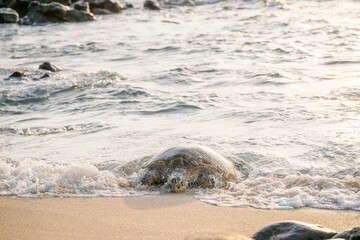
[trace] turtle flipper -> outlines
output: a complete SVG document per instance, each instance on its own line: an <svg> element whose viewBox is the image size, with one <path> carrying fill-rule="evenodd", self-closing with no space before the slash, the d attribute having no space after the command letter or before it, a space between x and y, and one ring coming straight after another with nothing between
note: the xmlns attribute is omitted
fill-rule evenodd
<svg viewBox="0 0 360 240"><path fill-rule="evenodd" d="M199 173L196 179L196 183L198 187L203 188L210 188L225 187L227 182L225 178L220 174L216 172L213 172L205 171Z"/></svg>
<svg viewBox="0 0 360 240"><path fill-rule="evenodd" d="M142 176L141 180L141 184L144 185L150 185L148 186L156 184L159 182L159 173L158 175L157 171L152 170L145 172L146 173Z"/></svg>

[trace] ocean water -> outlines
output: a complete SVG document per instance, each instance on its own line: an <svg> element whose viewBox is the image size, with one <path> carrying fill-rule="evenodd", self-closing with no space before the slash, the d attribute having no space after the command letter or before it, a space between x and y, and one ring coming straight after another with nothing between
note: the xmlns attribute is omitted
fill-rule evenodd
<svg viewBox="0 0 360 240"><path fill-rule="evenodd" d="M96 22L52 24L36 26L0 25L0 195L12 195L25 197L130 196L160 193L142 188L129 187L126 182L137 177L138 172L147 160L171 147L187 144L203 145L211 148L237 165L241 178L238 183L230 183L227 189L203 189L188 190L199 200L223 206L287 209L305 207L360 210L360 1L317 0L267 1L253 0L201 1L198 6L175 6L158 11L142 10L142 1L132 0L134 7L119 14L99 16ZM15 71L23 71L29 75L40 76L38 66L46 60L62 68L62 72L50 73L51 77L34 81L31 77L9 80L8 76Z"/></svg>

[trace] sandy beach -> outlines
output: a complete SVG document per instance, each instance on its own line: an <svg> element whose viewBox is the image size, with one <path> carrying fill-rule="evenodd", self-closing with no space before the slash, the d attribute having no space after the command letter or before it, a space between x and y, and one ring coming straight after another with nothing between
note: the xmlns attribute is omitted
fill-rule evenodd
<svg viewBox="0 0 360 240"><path fill-rule="evenodd" d="M247 208L241 208L219 207L201 202L189 195L183 194L165 194L167 195L120 198L46 198L42 199L36 198L0 197L0 234L2 240L19 239L35 240L48 239L176 239L182 239L200 233L237 232L249 237L257 230L265 225L276 221L293 220L319 224L338 231L349 229L356 226L360 226L360 212L354 211L345 211L310 209L290 210L266 210Z"/></svg>

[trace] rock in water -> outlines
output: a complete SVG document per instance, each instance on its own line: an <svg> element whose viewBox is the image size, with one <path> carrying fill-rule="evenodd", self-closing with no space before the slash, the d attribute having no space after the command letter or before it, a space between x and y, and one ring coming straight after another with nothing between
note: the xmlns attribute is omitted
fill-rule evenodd
<svg viewBox="0 0 360 240"><path fill-rule="evenodd" d="M71 5L71 7L77 10L88 12L90 12L90 10L89 3L87 2L75 2L75 3Z"/></svg>
<svg viewBox="0 0 360 240"><path fill-rule="evenodd" d="M39 78L40 79L48 78L51 76L47 73L42 74Z"/></svg>
<svg viewBox="0 0 360 240"><path fill-rule="evenodd" d="M46 62L42 63L39 67L39 69L46 70L53 72L61 71L61 69L55 65L50 63L51 62Z"/></svg>
<svg viewBox="0 0 360 240"><path fill-rule="evenodd" d="M17 0L0 0L0 8L11 8L14 4L16 1Z"/></svg>
<svg viewBox="0 0 360 240"><path fill-rule="evenodd" d="M160 6L159 2L156 0L147 0L143 3L145 4L143 5L145 9L154 10L159 10L161 9Z"/></svg>
<svg viewBox="0 0 360 240"><path fill-rule="evenodd" d="M125 9L135 8L134 7L131 3L126 2L123 7L125 11Z"/></svg>
<svg viewBox="0 0 360 240"><path fill-rule="evenodd" d="M90 11L95 14L100 14L117 13L121 12L123 9L123 8L117 1L113 0L82 0L82 2L88 2L90 7Z"/></svg>
<svg viewBox="0 0 360 240"><path fill-rule="evenodd" d="M10 8L0 8L0 23L17 23L19 20L19 16L17 12Z"/></svg>
<svg viewBox="0 0 360 240"><path fill-rule="evenodd" d="M49 74L50 73L45 73L41 71L26 71L28 72L15 71L8 77L3 80L8 81L28 81L32 80L34 81L38 81L38 80L51 77Z"/></svg>
<svg viewBox="0 0 360 240"><path fill-rule="evenodd" d="M76 22L91 21L96 19L93 14L89 12L79 10L63 5L59 3L53 2L46 4L45 2L44 4L37 2L31 2L28 11L27 15L20 22L25 25L30 25L35 23L58 22Z"/></svg>
<svg viewBox="0 0 360 240"><path fill-rule="evenodd" d="M332 238L337 232L319 225L305 223L303 222L290 221L288 222L278 222L268 225L264 227L258 231L253 235L253 239L258 240L305 240L303 239L310 240L320 240Z"/></svg>
<svg viewBox="0 0 360 240"><path fill-rule="evenodd" d="M8 78L8 79L15 78L22 78L26 77L26 74L25 73L16 71L17 72L13 72Z"/></svg>
<svg viewBox="0 0 360 240"><path fill-rule="evenodd" d="M344 231L338 234L333 237L334 239L336 238L350 240L360 240L360 227L356 227L352 229L347 231Z"/></svg>
<svg viewBox="0 0 360 240"><path fill-rule="evenodd" d="M20 19L24 17L28 13L28 9L30 5L31 2L30 1L22 0L18 0L10 7L14 10L19 14L19 17Z"/></svg>
<svg viewBox="0 0 360 240"><path fill-rule="evenodd" d="M37 0L41 3L48 3L55 2L59 3L63 5L70 6L72 2L71 0Z"/></svg>
<svg viewBox="0 0 360 240"><path fill-rule="evenodd" d="M238 173L233 163L209 148L202 146L185 146L181 147L174 147L151 159L145 167L142 172L140 179L141 184L159 188L166 188L173 192L179 192L184 191L188 188L202 188L225 187L229 181L237 181L238 177Z"/></svg>

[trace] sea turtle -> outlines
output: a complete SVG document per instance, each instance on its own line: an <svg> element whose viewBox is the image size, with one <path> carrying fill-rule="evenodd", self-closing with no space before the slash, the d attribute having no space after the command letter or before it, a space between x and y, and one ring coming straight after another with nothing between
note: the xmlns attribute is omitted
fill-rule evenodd
<svg viewBox="0 0 360 240"><path fill-rule="evenodd" d="M145 166L140 177L141 184L153 187L169 189L170 192L180 192L189 187L194 188L202 187L202 188L225 187L228 181L236 181L238 178L238 174L233 163L207 147L201 146L181 146L171 148L151 159Z"/></svg>

